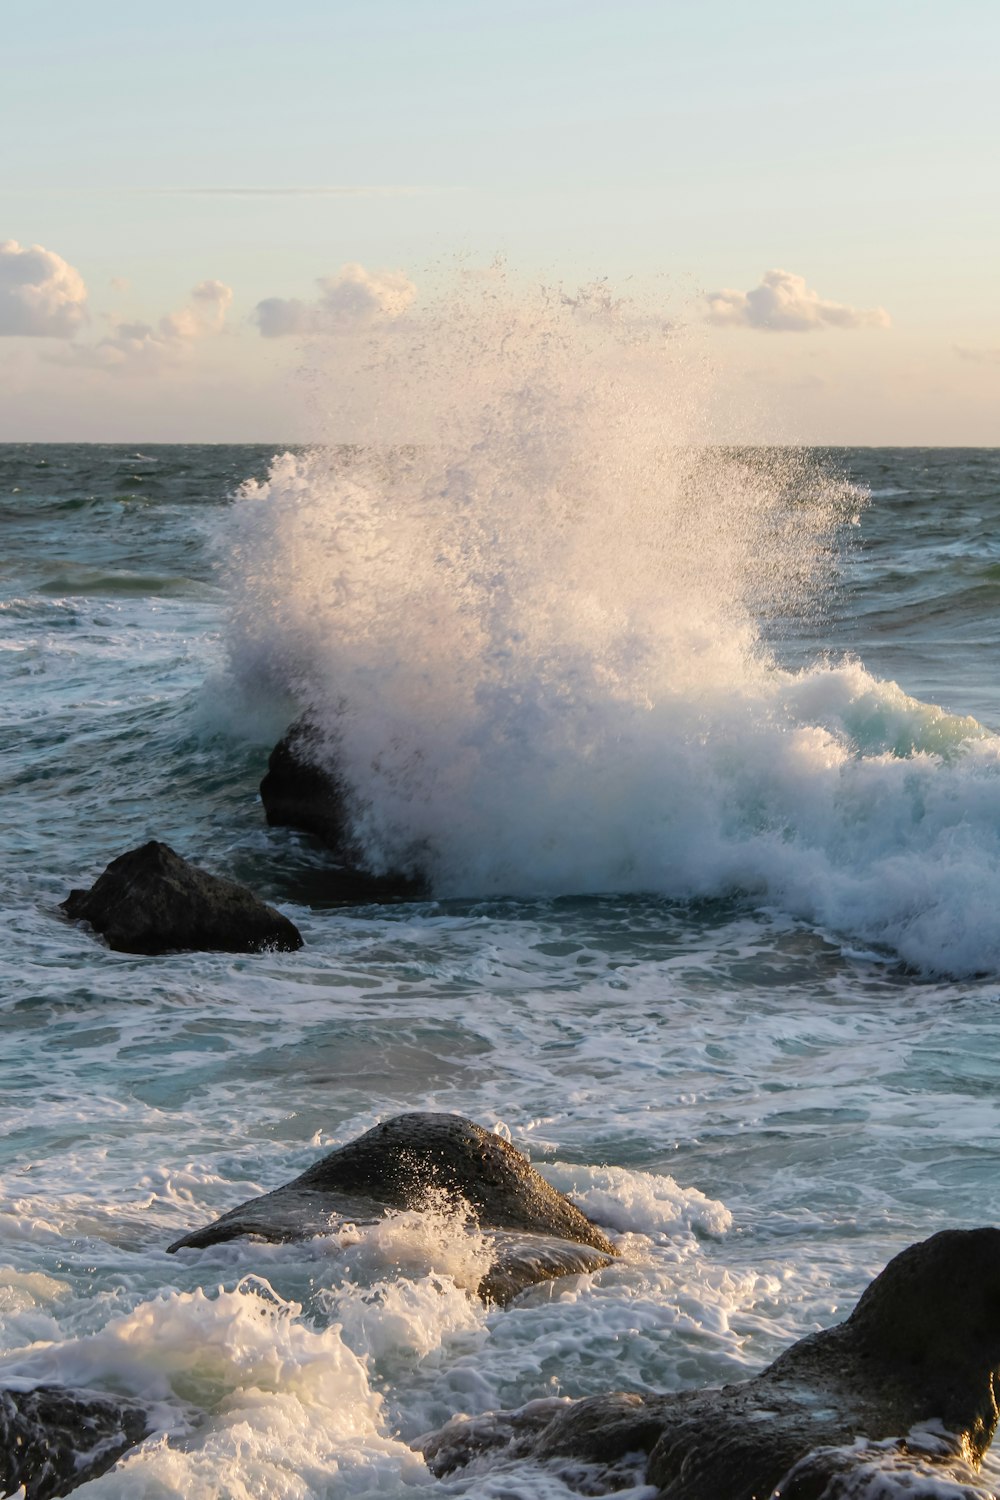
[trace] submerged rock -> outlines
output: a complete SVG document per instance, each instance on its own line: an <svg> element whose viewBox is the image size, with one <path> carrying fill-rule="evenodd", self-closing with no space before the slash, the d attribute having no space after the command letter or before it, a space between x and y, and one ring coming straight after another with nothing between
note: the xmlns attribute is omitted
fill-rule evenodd
<svg viewBox="0 0 1000 1500"><path fill-rule="evenodd" d="M423 875L394 871L376 875L365 868L363 853L353 838L346 785L328 768L325 741L319 729L306 717L294 722L270 754L267 773L259 786L268 825L292 828L316 837L333 855L327 886L328 898L345 903L422 899L428 894L428 883Z"/></svg>
<svg viewBox="0 0 1000 1500"><path fill-rule="evenodd" d="M420 1444L433 1471L441 1476L492 1453L505 1464L520 1459L616 1468L629 1453L647 1453L645 1476L661 1500L760 1500L778 1494L790 1500L836 1500L892 1493L894 1483L908 1496L955 1494L977 1494L968 1487L993 1437L999 1415L994 1392L1000 1382L1000 1230L944 1231L904 1251L873 1281L846 1322L798 1341L757 1377L718 1389L649 1397L619 1392L567 1404L537 1402L519 1412L454 1422ZM893 1448L892 1462L869 1451L846 1451L859 1438ZM887 1486L866 1488L878 1462Z"/></svg>
<svg viewBox="0 0 1000 1500"><path fill-rule="evenodd" d="M298 929L275 909L264 904L246 888L198 869L161 842L152 841L113 860L89 891L73 890L60 907L70 918L84 920L105 937L111 949L150 955L179 950L246 952L266 950L293 951L303 946Z"/></svg>
<svg viewBox="0 0 1000 1500"><path fill-rule="evenodd" d="M489 1231L493 1260L478 1289L485 1299L504 1302L528 1285L560 1276L594 1270L609 1263L616 1253L608 1238L568 1200L550 1186L510 1144L462 1117L443 1114L415 1113L395 1117L321 1159L289 1184L240 1205L211 1224L176 1241L168 1249L202 1248L248 1234L279 1243L327 1233L341 1222L376 1223L394 1210L439 1208L442 1198L468 1206L480 1230Z"/></svg>
<svg viewBox="0 0 1000 1500"><path fill-rule="evenodd" d="M52 1500L107 1472L120 1456L141 1441L150 1429L146 1411L135 1403L87 1391L77 1391L55 1386L41 1386L26 1391L0 1390L0 1494L11 1495L24 1486L26 1500Z"/></svg>

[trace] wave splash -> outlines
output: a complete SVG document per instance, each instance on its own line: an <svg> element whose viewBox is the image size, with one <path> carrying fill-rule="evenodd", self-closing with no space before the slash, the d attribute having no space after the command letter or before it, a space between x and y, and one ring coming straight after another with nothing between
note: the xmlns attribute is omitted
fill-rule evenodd
<svg viewBox="0 0 1000 1500"><path fill-rule="evenodd" d="M782 671L766 642L787 618L818 611L836 579L837 548L863 497L803 452L711 446L711 374L691 345L637 304L614 300L605 287L519 296L500 272L459 282L446 297L337 348L331 402L341 442L275 459L268 480L241 490L223 535L233 604L228 639L232 672L244 689L321 725L332 758L351 790L356 834L374 871L422 867L438 896L656 891L680 899L745 893L932 972L967 973L1000 969L1000 917L989 898L1000 864L1000 743L971 720L951 718L851 663Z"/></svg>

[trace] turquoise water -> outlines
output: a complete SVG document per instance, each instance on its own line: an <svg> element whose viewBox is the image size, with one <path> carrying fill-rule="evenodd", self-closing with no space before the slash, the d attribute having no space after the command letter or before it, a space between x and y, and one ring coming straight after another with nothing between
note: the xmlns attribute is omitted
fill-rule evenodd
<svg viewBox="0 0 1000 1500"><path fill-rule="evenodd" d="M76 1381L155 1402L160 1434L80 1495L217 1497L393 1494L572 1495L572 1480L551 1471L432 1480L408 1442L450 1417L548 1396L700 1386L754 1371L796 1336L840 1318L889 1255L942 1227L1000 1223L1000 914L1000 680L996 674L1000 453L974 450L845 450L796 458L756 454L684 472L699 501L654 536L598 532L586 508L547 533L503 490L517 544L461 526L412 454L377 483L356 454L293 454L271 469L271 448L23 446L0 448L4 777L0 1235L0 1377ZM507 1310L486 1312L467 1297L477 1246L447 1213L287 1248L239 1243L167 1258L171 1240L394 1112L457 1111L508 1134L560 1188L621 1237L622 1261L607 1272L528 1292ZM251 886L299 924L307 944L297 955L117 955L59 916L58 901L148 836ZM324 895L322 854L297 834L266 828L256 791L271 744L303 705L335 722L372 861L419 856L431 869L435 900L389 908L337 909ZM754 505L729 508L738 478ZM406 536L401 568L385 538Z"/></svg>

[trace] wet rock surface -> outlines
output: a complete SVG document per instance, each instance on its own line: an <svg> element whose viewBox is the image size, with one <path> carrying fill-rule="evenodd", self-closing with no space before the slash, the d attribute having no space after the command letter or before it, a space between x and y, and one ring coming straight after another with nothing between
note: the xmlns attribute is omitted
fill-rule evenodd
<svg viewBox="0 0 1000 1500"><path fill-rule="evenodd" d="M331 850L346 855L350 849L350 822L348 813L346 787L322 764L323 740L319 730L306 719L300 719L289 728L270 754L267 772L259 787L268 825L293 828L313 835Z"/></svg>
<svg viewBox="0 0 1000 1500"><path fill-rule="evenodd" d="M420 1444L433 1471L443 1475L476 1460L582 1463L612 1470L629 1452L648 1454L645 1475L661 1500L763 1500L779 1491L788 1500L844 1500L863 1493L870 1499L871 1459L843 1453L859 1438L891 1446L894 1480L906 1494L965 1493L994 1434L998 1413L994 1394L1000 1384L1000 1230L944 1231L900 1253L871 1284L846 1322L795 1343L756 1378L719 1389L650 1397L618 1392L565 1405L536 1403L520 1411L452 1423Z"/></svg>
<svg viewBox="0 0 1000 1500"><path fill-rule="evenodd" d="M14 1494L23 1486L27 1500L53 1500L106 1473L123 1454L142 1440L148 1430L147 1412L137 1404L94 1393L53 1386L42 1386L26 1391L0 1390L0 1494Z"/></svg>
<svg viewBox="0 0 1000 1500"><path fill-rule="evenodd" d="M460 1116L414 1113L393 1118L324 1157L287 1185L241 1204L211 1224L184 1236L169 1247L171 1252L188 1248L200 1249L248 1234L279 1243L330 1232L341 1222L360 1224L380 1221L389 1211L435 1208L445 1201L467 1205L480 1230L490 1232L493 1260L478 1289L486 1299L504 1302L528 1285L560 1276L593 1270L609 1263L616 1253L608 1238L567 1199L550 1186L510 1144Z"/></svg>
<svg viewBox="0 0 1000 1500"><path fill-rule="evenodd" d="M889 1444L873 1445L860 1442L848 1448L823 1449L800 1460L776 1488L775 1495L781 1500L979 1500L994 1500L993 1492L979 1480L974 1469L958 1454L945 1451L931 1458L917 1446L900 1440ZM933 1435L928 1433L922 1439L933 1446Z"/></svg>
<svg viewBox="0 0 1000 1500"><path fill-rule="evenodd" d="M267 773L259 786L268 825L295 829L317 838L332 854L326 885L327 899L346 904L421 899L429 894L428 882L422 875L399 871L377 874L366 869L363 853L353 838L346 785L327 766L334 752L319 729L307 717L294 722L270 754Z"/></svg>
<svg viewBox="0 0 1000 1500"><path fill-rule="evenodd" d="M163 843L154 840L113 860L89 891L73 890L60 907L70 919L87 921L117 951L150 955L191 950L250 952L267 950L294 951L302 946L302 937L293 923L242 886L200 870Z"/></svg>

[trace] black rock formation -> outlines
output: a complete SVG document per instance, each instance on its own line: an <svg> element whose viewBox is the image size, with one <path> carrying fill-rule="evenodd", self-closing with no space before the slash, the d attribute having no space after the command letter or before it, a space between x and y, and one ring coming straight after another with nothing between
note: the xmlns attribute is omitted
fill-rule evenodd
<svg viewBox="0 0 1000 1500"><path fill-rule="evenodd" d="M346 856L352 853L346 789L334 774L326 768L322 760L323 739L318 729L305 717L292 724L270 754L267 772L259 786L268 824L296 829L311 834L332 851Z"/></svg>
<svg viewBox="0 0 1000 1500"><path fill-rule="evenodd" d="M490 1231L494 1260L478 1290L487 1300L505 1301L528 1285L563 1275L593 1270L607 1264L616 1252L606 1236L567 1199L552 1188L509 1143L457 1115L414 1113L393 1118L323 1158L287 1185L240 1205L211 1224L182 1237L168 1249L200 1248L249 1234L273 1241L290 1241L328 1232L340 1222L373 1223L393 1210L439 1207L443 1197L467 1206L481 1231Z"/></svg>
<svg viewBox="0 0 1000 1500"><path fill-rule="evenodd" d="M213 876L190 864L163 843L152 841L113 860L89 891L73 890L60 907L70 918L84 920L103 936L113 950L151 955L180 950L205 950L247 952L266 950L293 951L302 946L302 938L293 923L238 884Z"/></svg>
<svg viewBox="0 0 1000 1500"><path fill-rule="evenodd" d="M345 904L420 899L428 895L428 884L423 875L394 871L379 875L365 869L363 853L352 835L347 788L328 766L329 748L320 731L307 717L294 722L270 754L267 773L259 786L268 825L297 829L318 839L334 855L326 884L328 898Z"/></svg>
<svg viewBox="0 0 1000 1500"><path fill-rule="evenodd" d="M775 1492L795 1500L843 1500L858 1494L859 1466L874 1459L843 1451L860 1438L893 1448L893 1473L905 1477L906 1495L936 1495L941 1481L967 1486L991 1441L997 1424L1000 1381L1000 1230L944 1231L904 1251L873 1281L846 1322L798 1341L757 1377L718 1389L651 1397L618 1392L569 1404L534 1402L522 1411L451 1423L420 1445L433 1471L442 1475L489 1454L505 1464L522 1459L592 1465L611 1471L629 1454L647 1454L645 1477L664 1500L765 1500Z"/></svg>
<svg viewBox="0 0 1000 1500"><path fill-rule="evenodd" d="M76 1391L56 1386L40 1386L27 1391L0 1390L0 1494L10 1495L24 1485L26 1500L52 1500L107 1472L122 1454L141 1441L149 1429L147 1414L138 1404L88 1391Z"/></svg>

